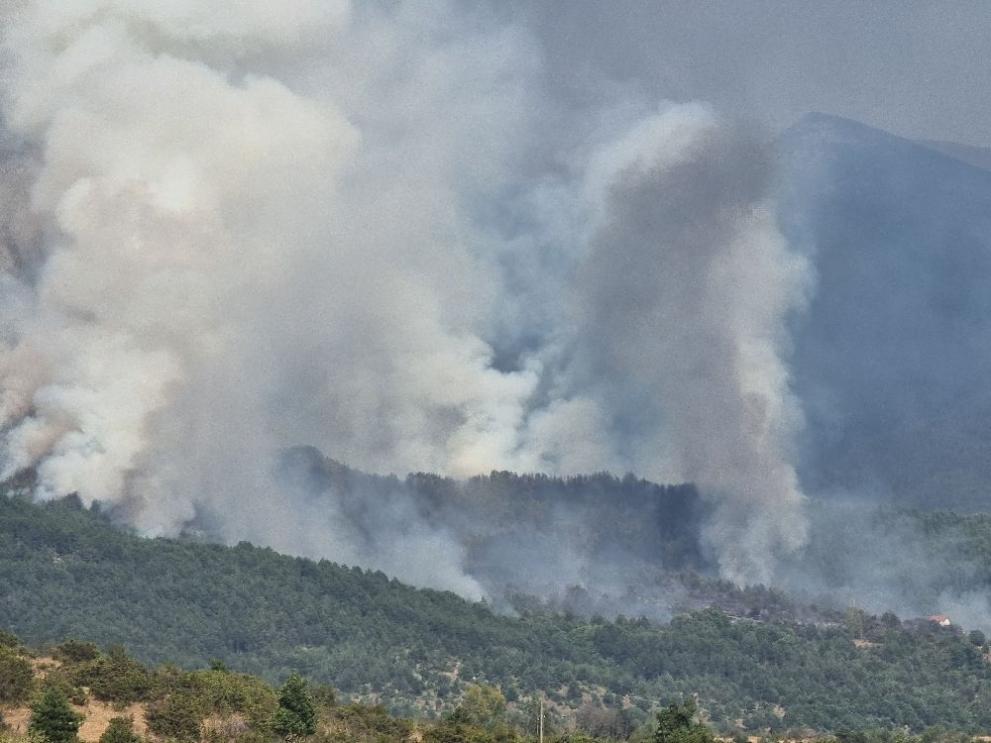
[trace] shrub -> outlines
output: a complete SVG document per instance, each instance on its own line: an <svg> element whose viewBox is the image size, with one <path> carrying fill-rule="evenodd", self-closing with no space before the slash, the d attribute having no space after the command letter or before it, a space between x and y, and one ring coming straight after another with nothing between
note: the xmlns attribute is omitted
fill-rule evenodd
<svg viewBox="0 0 991 743"><path fill-rule="evenodd" d="M97 646L93 643L70 639L56 647L53 653L54 657L66 663L79 663L97 660L100 656L100 652Z"/></svg>
<svg viewBox="0 0 991 743"><path fill-rule="evenodd" d="M462 701L458 709L465 720L475 726L486 727L494 725L502 719L506 708L506 699L500 690L493 686L482 684L472 684L467 688Z"/></svg>
<svg viewBox="0 0 991 743"><path fill-rule="evenodd" d="M690 700L680 704L673 704L657 714L657 726L654 736L654 743L714 743L714 735L707 727L696 719L697 708L694 701Z"/></svg>
<svg viewBox="0 0 991 743"><path fill-rule="evenodd" d="M23 702L30 696L34 684L32 667L28 660L19 656L7 647L2 647L0 651L0 703L11 704L17 704Z"/></svg>
<svg viewBox="0 0 991 743"><path fill-rule="evenodd" d="M13 634L4 630L0 630L0 647L5 648L18 648L21 644L19 639Z"/></svg>
<svg viewBox="0 0 991 743"><path fill-rule="evenodd" d="M211 670L194 672L176 680L176 688L186 689L203 700L206 711L226 715L237 713L243 714L253 726L264 727L268 725L278 707L277 695L265 682L249 675L224 671Z"/></svg>
<svg viewBox="0 0 991 743"><path fill-rule="evenodd" d="M272 726L273 731L287 738L293 738L311 735L316 731L316 719L315 708L307 690L306 683L298 674L292 673L280 691L279 707L274 716Z"/></svg>
<svg viewBox="0 0 991 743"><path fill-rule="evenodd" d="M153 688L153 678L147 669L137 661L126 656L121 649L113 649L109 655L80 664L73 676L73 683L82 686L88 686L98 700L125 704L147 700L151 695Z"/></svg>
<svg viewBox="0 0 991 743"><path fill-rule="evenodd" d="M110 720L108 727L100 737L99 743L140 743L141 739L134 731L133 726L133 719L130 717L115 717Z"/></svg>
<svg viewBox="0 0 991 743"><path fill-rule="evenodd" d="M55 687L73 704L78 705L82 705L86 703L87 699L87 695L84 688L75 683L73 676L63 668L52 668L47 670L45 677L45 685Z"/></svg>
<svg viewBox="0 0 991 743"><path fill-rule="evenodd" d="M150 707L147 714L148 729L161 737L194 743L200 739L202 719L206 715L202 704L194 695L186 691L178 691L170 694Z"/></svg>

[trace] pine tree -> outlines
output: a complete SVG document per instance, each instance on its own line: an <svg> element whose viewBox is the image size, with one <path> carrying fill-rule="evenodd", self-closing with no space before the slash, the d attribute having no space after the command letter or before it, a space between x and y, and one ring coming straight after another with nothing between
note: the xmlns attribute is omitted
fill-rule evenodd
<svg viewBox="0 0 991 743"><path fill-rule="evenodd" d="M32 713L29 729L43 737L49 743L75 743L77 734L81 721L80 717L72 710L64 693L55 686L48 686L40 698L32 707Z"/></svg>
<svg viewBox="0 0 991 743"><path fill-rule="evenodd" d="M673 704L657 714L657 725L654 735L654 743L714 743L714 736L707 726L696 720L697 707L693 700L688 700L680 704Z"/></svg>
<svg viewBox="0 0 991 743"><path fill-rule="evenodd" d="M115 717L110 720L108 727L99 739L99 743L140 743L140 737L133 731L133 720L129 717Z"/></svg>
<svg viewBox="0 0 991 743"><path fill-rule="evenodd" d="M312 735L316 730L316 719L315 708L307 690L306 682L297 674L293 673L285 683L280 692L279 707L275 714L273 721L273 730L287 739L302 737Z"/></svg>

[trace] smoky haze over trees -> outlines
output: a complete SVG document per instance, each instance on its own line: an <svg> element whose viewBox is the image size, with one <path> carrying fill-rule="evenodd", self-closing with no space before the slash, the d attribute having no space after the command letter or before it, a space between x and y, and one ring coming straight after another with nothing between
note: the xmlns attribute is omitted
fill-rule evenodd
<svg viewBox="0 0 991 743"><path fill-rule="evenodd" d="M714 505L692 486L661 486L629 476L620 479L604 474L563 479L501 472L461 481L421 473L399 478L367 475L322 457L315 449L291 449L282 459L279 476L286 486L305 491L315 505L332 498L362 564L384 560L402 543L412 524L442 525L445 539L462 546L462 568L497 609L511 612L536 606L591 616L635 615L663 621L680 612L714 605L736 615L749 616L753 604L730 583L714 580L720 563L705 527L711 522ZM813 500L807 511L810 526L808 544L778 571L777 587L788 590L788 597L769 598L765 588L756 592L776 608L762 619L783 615L794 621L821 621L822 615L802 608L803 604L841 610L850 605L912 617L946 612L963 626L990 629L991 547L988 517L890 508L855 500L831 498ZM212 534L209 518L197 525ZM429 584L430 574L417 578Z"/></svg>
<svg viewBox="0 0 991 743"><path fill-rule="evenodd" d="M86 7L27 0L4 17L0 191L0 416L2 473L44 500L75 494L150 536L196 530L228 543L247 540L288 552L377 568L418 584L501 602L514 588L554 595L579 585L614 609L672 606L630 594L646 571L700 568L741 585L759 583L889 598L893 608L935 602L876 569L866 583L844 564L825 574L816 558L834 536L836 509L875 501L983 505L988 458L987 372L988 171L843 119L808 117L781 136L747 122L748 110L610 78L606 64L582 84L561 78L560 46L534 13L483 4L400 5L292 0L288 3L101 0ZM471 480L492 471L617 475L555 481L499 475ZM316 453L368 473L435 473L401 481L353 474Z"/></svg>

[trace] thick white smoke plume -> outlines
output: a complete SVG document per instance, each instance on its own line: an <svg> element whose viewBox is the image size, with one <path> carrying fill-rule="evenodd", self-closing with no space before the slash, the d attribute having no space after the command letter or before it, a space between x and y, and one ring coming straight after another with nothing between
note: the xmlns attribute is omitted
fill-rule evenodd
<svg viewBox="0 0 991 743"><path fill-rule="evenodd" d="M30 0L12 11L3 33L3 257L0 413L3 475L35 467L39 498L78 493L84 502L108 502L145 533L171 534L204 517L228 540L250 539L284 550L380 567L408 580L480 597L482 588L462 569L463 548L438 524L424 523L400 501L374 504L384 535L372 550L356 539L332 498L316 501L275 484L272 460L283 447L307 442L360 469L379 471L423 470L465 475L497 468L567 472L628 468L662 479L694 478L720 506L710 537L726 575L740 581L768 581L776 556L803 543L802 505L787 450L800 420L781 357L786 315L801 306L805 269L778 236L766 194L766 165L761 149L698 105L669 105L656 114L629 100L577 113L557 105L542 84L540 50L529 34L489 12L442 5L356 6L326 1Z"/></svg>

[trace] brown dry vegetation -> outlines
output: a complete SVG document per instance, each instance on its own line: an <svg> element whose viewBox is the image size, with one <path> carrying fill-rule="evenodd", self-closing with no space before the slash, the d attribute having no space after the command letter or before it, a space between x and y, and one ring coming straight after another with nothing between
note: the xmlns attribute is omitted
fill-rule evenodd
<svg viewBox="0 0 991 743"><path fill-rule="evenodd" d="M135 731L143 737L147 732L145 706L140 704L123 705L115 705L88 697L86 705L73 705L73 709L81 716L83 720L78 733L80 740L84 743L95 743L107 728L112 717L127 716L133 718ZM26 706L0 708L3 720L12 732L18 734L26 733L30 722L31 710ZM48 656L32 657L30 661L36 681L43 681L51 671L62 667L63 663L58 659Z"/></svg>
<svg viewBox="0 0 991 743"><path fill-rule="evenodd" d="M133 718L135 732L144 737L147 733L147 727L145 715L145 706L141 704L133 704L126 706L118 706L91 699L83 706L73 705L73 709L84 718L78 733L79 739L85 743L96 743L107 728L111 719L120 716ZM27 707L2 708L2 716L12 732L19 734L26 734L32 711Z"/></svg>

